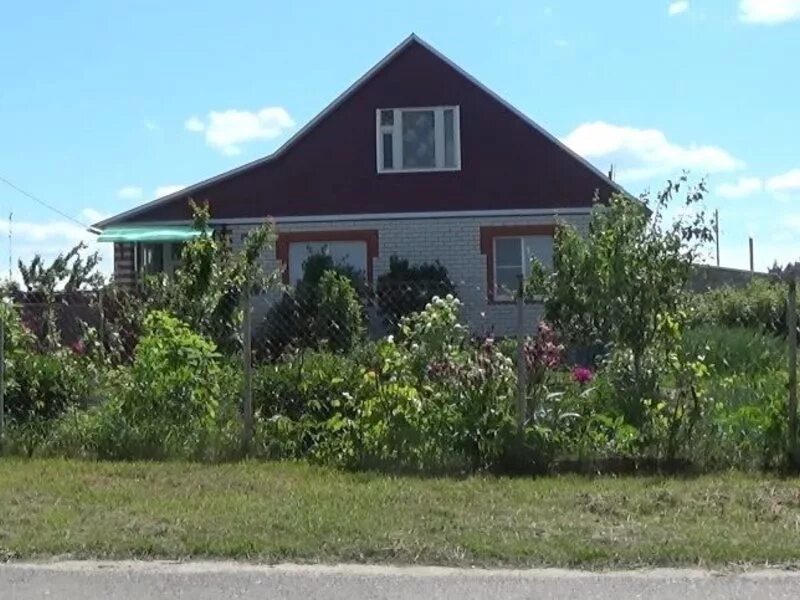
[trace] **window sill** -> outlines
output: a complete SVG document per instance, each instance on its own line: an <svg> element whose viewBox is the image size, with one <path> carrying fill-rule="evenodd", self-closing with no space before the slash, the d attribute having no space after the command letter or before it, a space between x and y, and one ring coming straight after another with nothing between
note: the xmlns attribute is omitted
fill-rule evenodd
<svg viewBox="0 0 800 600"><path fill-rule="evenodd" d="M457 172L461 171L461 166L456 167L430 168L406 169L380 169L376 172L380 175L391 174L416 173L429 173L452 172Z"/></svg>
<svg viewBox="0 0 800 600"><path fill-rule="evenodd" d="M488 299L488 305L516 305L518 300L511 298L501 298L493 299L492 298ZM543 305L545 300L541 297L536 297L531 299L526 299L524 303L526 306L530 306Z"/></svg>

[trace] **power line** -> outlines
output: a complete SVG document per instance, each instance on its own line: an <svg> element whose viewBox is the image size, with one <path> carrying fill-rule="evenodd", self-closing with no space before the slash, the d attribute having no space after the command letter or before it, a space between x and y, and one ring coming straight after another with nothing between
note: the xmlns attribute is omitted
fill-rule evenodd
<svg viewBox="0 0 800 600"><path fill-rule="evenodd" d="M4 183L21 194L63 217L79 225L83 228L88 230L91 228L82 222L58 209L30 193L19 187L12 182L0 175L0 182Z"/></svg>

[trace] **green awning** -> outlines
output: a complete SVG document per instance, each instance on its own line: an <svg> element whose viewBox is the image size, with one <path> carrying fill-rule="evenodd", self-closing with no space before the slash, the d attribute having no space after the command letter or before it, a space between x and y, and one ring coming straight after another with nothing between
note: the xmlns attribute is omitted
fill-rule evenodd
<svg viewBox="0 0 800 600"><path fill-rule="evenodd" d="M170 242L185 241L193 239L201 235L201 231L187 226L178 227L156 226L150 227L141 226L137 227L110 227L99 234L97 241L102 242Z"/></svg>

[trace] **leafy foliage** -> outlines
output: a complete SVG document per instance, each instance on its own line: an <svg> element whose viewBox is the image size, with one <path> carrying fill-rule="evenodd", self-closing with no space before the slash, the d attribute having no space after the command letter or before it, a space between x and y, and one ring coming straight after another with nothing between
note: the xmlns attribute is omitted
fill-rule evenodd
<svg viewBox="0 0 800 600"><path fill-rule="evenodd" d="M277 358L288 348L300 349L325 347L337 351L347 352L351 350L357 342L363 339L365 331L364 308L358 292L363 286L360 277L352 269L335 265L330 255L318 254L309 257L304 265L303 277L294 290L289 290L270 308L257 328L255 338L259 345L259 353L269 358Z"/></svg>
<svg viewBox="0 0 800 600"><path fill-rule="evenodd" d="M692 307L690 316L694 324L714 324L729 327L744 327L761 330L768 333L786 335L786 325L787 290L785 284L778 280L770 280L762 278L756 278L743 288L723 287L696 294L692 294L689 301Z"/></svg>
<svg viewBox="0 0 800 600"><path fill-rule="evenodd" d="M96 289L104 283L103 276L97 270L100 260L99 253L95 252L85 256L80 255L88 246L81 242L65 253L59 253L50 265L45 265L44 261L40 255L36 254L27 265L22 260L18 260L18 268L26 291L42 293L47 297L51 297L58 291L70 293L83 289Z"/></svg>
<svg viewBox="0 0 800 600"><path fill-rule="evenodd" d="M184 245L181 255L181 264L172 277L164 274L147 278L142 296L149 310L165 310L177 316L197 332L213 340L221 348L227 351L241 347L242 298L244 293L268 288L277 277L277 273L265 273L258 262L266 248L274 239L272 223L266 222L248 233L241 250L234 251L229 240L223 236L214 236L208 224L210 217L208 203L199 205L192 202L194 226L202 234Z"/></svg>
<svg viewBox="0 0 800 600"><path fill-rule="evenodd" d="M379 311L389 328L395 328L403 317L422 310L434 296L443 297L456 294L456 286L450 279L446 268L438 262L411 265L408 260L394 256L390 256L389 270L377 278L376 295Z"/></svg>
<svg viewBox="0 0 800 600"><path fill-rule="evenodd" d="M53 352L39 353L34 335L22 323L17 312L7 305L2 303L0 310L4 331L4 352L6 372L5 387L5 404L6 416L12 424L32 424L54 419L71 406L85 405L92 399L100 376L91 363L83 357L79 345L74 349L60 349Z"/></svg>
<svg viewBox="0 0 800 600"><path fill-rule="evenodd" d="M687 321L684 292L692 264L701 254L705 244L713 239L713 229L700 206L706 188L703 182L686 193L682 214L666 223L666 211L687 181L685 175L675 182L670 181L654 200L645 195L637 202L619 194L612 197L608 206L598 207L593 211L587 235L583 236L573 227L562 225L556 232L554 270L549 274L539 262L534 263L528 292L544 295L546 317L572 345L589 346L599 344L618 353L618 358L628 357L630 362L625 379L630 382L624 392L641 404L654 396L660 368L671 363L669 357Z"/></svg>
<svg viewBox="0 0 800 600"><path fill-rule="evenodd" d="M787 362L786 342L781 338L758 329L735 326L723 326L711 324L705 324L689 328L683 332L683 350L687 355L702 356L704 361L715 374L724 375L754 373L761 373L784 367Z"/></svg>

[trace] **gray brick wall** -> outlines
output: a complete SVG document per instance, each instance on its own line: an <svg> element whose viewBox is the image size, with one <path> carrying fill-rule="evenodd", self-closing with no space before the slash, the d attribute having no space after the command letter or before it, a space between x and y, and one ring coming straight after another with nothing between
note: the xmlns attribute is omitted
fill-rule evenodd
<svg viewBox="0 0 800 600"><path fill-rule="evenodd" d="M512 304L493 304L488 302L486 257L480 251L480 228L484 226L525 225L543 224L564 221L572 224L584 232L588 226L589 213L582 215L543 215L519 217L460 217L339 221L296 223L278 223L278 231L288 232L373 229L379 232L379 254L373 265L375 277L388 270L390 256L395 255L415 263L438 261L446 267L452 280L457 284L459 296L464 304L464 315L476 333L491 331L498 335L509 335L517 331L517 308ZM526 309L526 329L531 331L539 317L541 306L533 305ZM251 225L236 225L232 227L234 244L241 244L242 235L250 229ZM279 268L273 247L264 257L264 268L268 270Z"/></svg>

